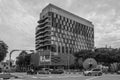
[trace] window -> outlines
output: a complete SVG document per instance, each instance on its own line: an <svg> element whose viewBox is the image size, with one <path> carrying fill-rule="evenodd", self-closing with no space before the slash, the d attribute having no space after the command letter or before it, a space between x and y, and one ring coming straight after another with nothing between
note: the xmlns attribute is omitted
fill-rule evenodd
<svg viewBox="0 0 120 80"><path fill-rule="evenodd" d="M65 21L63 21L63 25L65 25Z"/></svg>
<svg viewBox="0 0 120 80"><path fill-rule="evenodd" d="M51 50L52 52L56 52L56 46L54 44L52 47L51 45Z"/></svg>
<svg viewBox="0 0 120 80"><path fill-rule="evenodd" d="M51 57L49 55L45 55L45 59L49 59Z"/></svg>
<svg viewBox="0 0 120 80"><path fill-rule="evenodd" d="M61 41L59 40L61 39L57 38L58 41Z"/></svg>
<svg viewBox="0 0 120 80"><path fill-rule="evenodd" d="M56 19L56 23L58 23L58 19Z"/></svg>
<svg viewBox="0 0 120 80"><path fill-rule="evenodd" d="M60 22L61 25L63 23L61 19Z"/></svg>
<svg viewBox="0 0 120 80"><path fill-rule="evenodd" d="M67 22L67 18L65 18L65 22Z"/></svg>
<svg viewBox="0 0 120 80"><path fill-rule="evenodd" d="M8 69L8 67L5 68Z"/></svg>
<svg viewBox="0 0 120 80"><path fill-rule="evenodd" d="M72 49L70 47L69 53L72 54Z"/></svg>
<svg viewBox="0 0 120 80"><path fill-rule="evenodd" d="M55 12L53 16L54 16L55 19L56 16Z"/></svg>
<svg viewBox="0 0 120 80"><path fill-rule="evenodd" d="M60 40L63 42L63 39Z"/></svg>
<svg viewBox="0 0 120 80"><path fill-rule="evenodd" d="M61 16L61 20L64 20L63 16Z"/></svg>
<svg viewBox="0 0 120 80"><path fill-rule="evenodd" d="M59 33L61 39L62 36L61 33L60 35Z"/></svg>
<svg viewBox="0 0 120 80"><path fill-rule="evenodd" d="M93 69L93 71L100 71L100 69Z"/></svg>
<svg viewBox="0 0 120 80"><path fill-rule="evenodd" d="M70 22L72 25L72 20L70 18Z"/></svg>
<svg viewBox="0 0 120 80"><path fill-rule="evenodd" d="M65 21L65 17L63 17L64 22Z"/></svg>
<svg viewBox="0 0 120 80"><path fill-rule="evenodd" d="M58 36L57 32L56 34L55 34L57 38Z"/></svg>
<svg viewBox="0 0 120 80"><path fill-rule="evenodd" d="M65 38L65 43L67 43L67 40Z"/></svg>
<svg viewBox="0 0 120 80"><path fill-rule="evenodd" d="M67 23L69 19L67 17Z"/></svg>
<svg viewBox="0 0 120 80"><path fill-rule="evenodd" d="M60 46L58 46L58 53L60 53Z"/></svg>
<svg viewBox="0 0 120 80"><path fill-rule="evenodd" d="M70 19L68 21L70 24Z"/></svg>
<svg viewBox="0 0 120 80"><path fill-rule="evenodd" d="M62 16L60 14L59 17L60 15L60 20L62 20Z"/></svg>
<svg viewBox="0 0 120 80"><path fill-rule="evenodd" d="M68 26L64 26L64 30L66 30L66 27Z"/></svg>
<svg viewBox="0 0 120 80"><path fill-rule="evenodd" d="M51 40L51 44L54 44L53 40L52 42Z"/></svg>
<svg viewBox="0 0 120 80"><path fill-rule="evenodd" d="M60 19L60 15L58 15L58 19Z"/></svg>
<svg viewBox="0 0 120 80"><path fill-rule="evenodd" d="M58 42L55 42L56 45L58 45Z"/></svg>
<svg viewBox="0 0 120 80"><path fill-rule="evenodd" d="M62 53L64 53L64 46L62 46Z"/></svg>
<svg viewBox="0 0 120 80"><path fill-rule="evenodd" d="M58 18L58 14L56 14L56 18Z"/></svg>
<svg viewBox="0 0 120 80"><path fill-rule="evenodd" d="M62 33L65 33L63 32L65 31L61 30Z"/></svg>
<svg viewBox="0 0 120 80"><path fill-rule="evenodd" d="M68 47L66 47L66 53L68 53Z"/></svg>
<svg viewBox="0 0 120 80"><path fill-rule="evenodd" d="M61 30L57 29L58 32L61 32L59 31Z"/></svg>

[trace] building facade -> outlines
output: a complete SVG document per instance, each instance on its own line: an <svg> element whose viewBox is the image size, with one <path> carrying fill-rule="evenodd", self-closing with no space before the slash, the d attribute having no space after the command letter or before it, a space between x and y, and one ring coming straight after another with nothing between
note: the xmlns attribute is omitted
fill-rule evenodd
<svg viewBox="0 0 120 80"><path fill-rule="evenodd" d="M94 28L93 24L89 21L73 14L54 5L50 4L44 8L40 14L40 20L38 21L39 25L36 28L36 50L37 52L42 51L48 50L53 54L51 55L68 54L73 54L75 52L82 50L90 50L94 48Z"/></svg>

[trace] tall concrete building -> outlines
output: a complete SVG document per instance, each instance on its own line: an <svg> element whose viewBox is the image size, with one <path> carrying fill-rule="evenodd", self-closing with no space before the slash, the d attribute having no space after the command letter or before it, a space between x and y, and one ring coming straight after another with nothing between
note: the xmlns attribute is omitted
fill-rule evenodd
<svg viewBox="0 0 120 80"><path fill-rule="evenodd" d="M38 54L48 54L44 52L47 51L53 53L49 55L57 55L59 56L61 54L73 54L75 52L82 50L90 50L94 48L94 25L89 21L71 13L56 6L52 4L50 4L44 8L40 14L40 20L38 21L39 25L36 28L36 51L38 52L42 52Z"/></svg>

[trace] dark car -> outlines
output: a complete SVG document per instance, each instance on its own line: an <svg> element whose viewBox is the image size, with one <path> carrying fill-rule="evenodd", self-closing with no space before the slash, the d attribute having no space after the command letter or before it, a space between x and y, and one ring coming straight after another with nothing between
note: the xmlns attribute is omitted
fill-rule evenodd
<svg viewBox="0 0 120 80"><path fill-rule="evenodd" d="M52 75L53 74L60 74L64 73L64 71L59 69L55 69L50 71Z"/></svg>
<svg viewBox="0 0 120 80"><path fill-rule="evenodd" d="M38 71L38 74L47 74L51 73L47 70L42 70Z"/></svg>
<svg viewBox="0 0 120 80"><path fill-rule="evenodd" d="M2 68L0 68L0 73L2 73Z"/></svg>
<svg viewBox="0 0 120 80"><path fill-rule="evenodd" d="M119 71L118 69L117 74L120 74L120 70Z"/></svg>
<svg viewBox="0 0 120 80"><path fill-rule="evenodd" d="M37 71L36 71L32 69L28 71L27 70L27 74L28 74L32 75L37 74Z"/></svg>

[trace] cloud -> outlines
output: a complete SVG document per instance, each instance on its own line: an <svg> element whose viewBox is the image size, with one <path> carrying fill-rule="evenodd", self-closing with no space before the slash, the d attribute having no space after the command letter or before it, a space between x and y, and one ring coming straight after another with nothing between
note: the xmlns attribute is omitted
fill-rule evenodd
<svg viewBox="0 0 120 80"><path fill-rule="evenodd" d="M68 8L71 7L73 0L67 0L67 5L66 5Z"/></svg>
<svg viewBox="0 0 120 80"><path fill-rule="evenodd" d="M0 3L0 27L1 25L0 30L0 34L1 38L0 39L4 41L8 44L9 48L9 52L10 51L13 49L35 49L35 28L37 25L37 19L33 16L28 13L30 12L28 12L21 6L17 0L12 0L10 1L6 0L2 0Z"/></svg>
<svg viewBox="0 0 120 80"><path fill-rule="evenodd" d="M65 1L61 0L0 0L0 39L5 41L8 45L10 49L11 50L15 48L28 49L34 49L35 44L35 27L38 25L37 22L38 21L40 17L39 18L40 13L44 7L50 3L51 3L58 6L79 16L89 20L94 24L95 32L95 46L98 47L102 47L106 45L110 45L114 47L119 47L120 45L119 37L120 33L120 13L119 9L120 5L120 1L116 0L63 0Z"/></svg>
<svg viewBox="0 0 120 80"><path fill-rule="evenodd" d="M117 12L117 9L114 7L109 5L112 3L105 3L102 5L103 4L99 4L96 8L92 8L94 9L92 10L87 14L85 14L86 18L91 21L93 22L95 30L95 46L98 47L102 47L106 45L115 47L119 47L120 46L119 41L120 43L119 37L120 33L120 29L118 25L119 25L119 16Z"/></svg>

